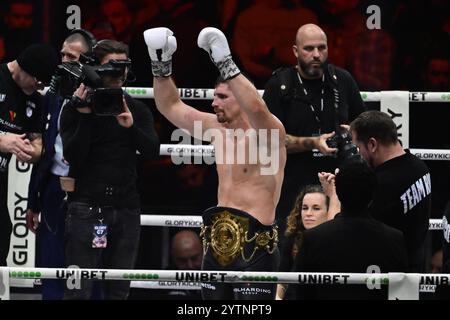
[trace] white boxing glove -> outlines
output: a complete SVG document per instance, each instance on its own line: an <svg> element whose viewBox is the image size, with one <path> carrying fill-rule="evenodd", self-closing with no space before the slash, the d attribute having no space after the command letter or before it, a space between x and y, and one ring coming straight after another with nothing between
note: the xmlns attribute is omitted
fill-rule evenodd
<svg viewBox="0 0 450 320"><path fill-rule="evenodd" d="M176 51L177 47L176 39L173 35L173 33L169 28L162 27L145 30L143 34L145 42L148 48L149 56L150 54L152 68L152 72L154 76L162 77L166 77L172 75L172 54Z"/></svg>
<svg viewBox="0 0 450 320"><path fill-rule="evenodd" d="M197 41L198 46L208 52L212 60L218 68L221 75L224 80L228 80L240 74L240 71L232 59L228 43L226 37L222 31L216 28L210 27L205 27L199 34Z"/></svg>

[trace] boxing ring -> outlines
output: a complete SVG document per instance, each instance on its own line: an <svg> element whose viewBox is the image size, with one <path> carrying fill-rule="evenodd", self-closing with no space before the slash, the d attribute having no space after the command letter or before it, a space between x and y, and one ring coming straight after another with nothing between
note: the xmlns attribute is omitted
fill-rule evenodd
<svg viewBox="0 0 450 320"><path fill-rule="evenodd" d="M69 288L74 289L79 288L80 280L138 280L141 288L165 288L159 283L176 283L177 289L200 289L200 283L278 283L308 285L314 284L337 285L341 286L353 284L364 285L370 290L379 290L383 284L388 286L388 300L419 300L419 287L424 286L449 285L450 274L426 274L404 273L327 273L293 272L253 272L231 271L203 271L181 270L135 270L101 269L57 268L32 268L0 267L0 285L3 290L3 294L0 298L4 300L9 299L9 285L10 279L58 279L65 280ZM143 286L143 282L158 282L158 286ZM175 286L167 286L168 289Z"/></svg>
<svg viewBox="0 0 450 320"><path fill-rule="evenodd" d="M450 274L376 273L315 273L277 272L248 272L228 271L224 272L204 271L168 270L128 270L49 268L17 267L0 267L0 299L9 299L10 288L16 280L49 279L63 279L74 281L81 279L122 280L132 280L132 288L196 290L200 289L200 283L215 282L260 282L305 284L322 283L336 285L357 284L366 285L370 288L377 288L381 284L388 285L389 299L419 299L419 292L432 292L437 284L449 285ZM378 92L360 92L364 102L380 101L380 110L390 114L397 127L404 148L409 148L409 113L410 103L419 102L450 102L450 92L418 92L396 91L382 91ZM141 215L141 226L198 228L201 224L201 215L183 215L175 216L148 214ZM187 156L214 157L214 147L209 145L169 144L162 144L160 148L160 156ZM436 149L418 149L410 148L410 152L423 160L450 160L450 150ZM214 89L179 88L180 99L199 100L213 100ZM125 91L135 98L142 99L153 99L153 88L146 88L126 87ZM429 219L429 230L442 230L442 219ZM258 90L261 95L263 90Z"/></svg>

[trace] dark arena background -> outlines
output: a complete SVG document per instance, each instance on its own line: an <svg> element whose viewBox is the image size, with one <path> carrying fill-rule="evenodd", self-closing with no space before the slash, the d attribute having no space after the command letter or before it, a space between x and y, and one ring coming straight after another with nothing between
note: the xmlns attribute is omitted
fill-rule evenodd
<svg viewBox="0 0 450 320"><path fill-rule="evenodd" d="M448 92L446 99L450 99L450 6L447 0L384 1L380 0L204 0L200 1L178 0L132 0L78 1L52 0L16 1L1 0L0 5L0 62L4 63L15 59L22 50L30 44L40 42L50 43L57 51L71 28L80 27L92 32L97 39L115 39L126 43L130 46L131 68L137 79L129 87L151 87L153 78L147 49L142 34L145 29L162 26L170 28L178 39L178 48L173 60L174 78L179 88L212 88L218 73L205 52L197 47L197 34L206 26L216 26L226 34L235 61L261 91L273 71L282 66L294 65L296 61L291 49L297 28L306 23L315 23L322 27L328 36L329 60L337 66L347 69L354 77L361 91L381 91L398 90L414 92ZM217 203L217 175L214 165L198 164L173 165L169 156L161 156L158 160L146 161L140 159L138 166L138 181L142 205L142 214L169 215L197 215ZM421 149L450 149L448 122L450 118L450 102L410 102L409 127L409 147ZM158 226L143 226L141 234L140 246L136 269L154 270L170 268L170 238L180 229ZM441 219L450 195L448 183L450 168L448 161L425 161L430 168L433 193L431 219ZM170 140L174 128L157 110L153 99L141 99L152 110L156 128L162 144L179 143ZM427 247L428 261L442 247L442 231L430 231ZM164 299L164 290L133 289L129 299ZM34 288L11 288L11 294L19 299L28 296L39 299L39 285ZM189 101L200 110L212 112L210 100ZM379 8L378 25L373 29L374 11L367 11L372 4ZM365 102L369 109L380 109L380 102ZM198 232L197 226L187 224L186 227Z"/></svg>

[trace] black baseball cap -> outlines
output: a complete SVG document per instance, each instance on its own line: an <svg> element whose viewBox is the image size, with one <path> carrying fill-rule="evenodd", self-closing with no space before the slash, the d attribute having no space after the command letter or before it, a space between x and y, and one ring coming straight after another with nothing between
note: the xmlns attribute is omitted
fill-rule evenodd
<svg viewBox="0 0 450 320"><path fill-rule="evenodd" d="M22 70L35 77L39 81L43 82L45 84L49 84L52 76L59 62L58 56L55 50L50 45L46 44L33 44L28 47L21 53L17 59L17 61Z"/></svg>

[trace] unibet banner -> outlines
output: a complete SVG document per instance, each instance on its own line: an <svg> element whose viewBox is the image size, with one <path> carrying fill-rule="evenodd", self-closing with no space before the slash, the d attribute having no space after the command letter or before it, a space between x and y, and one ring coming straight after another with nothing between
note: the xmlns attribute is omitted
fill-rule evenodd
<svg viewBox="0 0 450 320"><path fill-rule="evenodd" d="M28 190L28 186L31 173L32 165L18 161L14 155L11 159L9 166L8 189L8 208L12 225L12 232L9 253L7 263L9 267L35 267L35 235L27 229L26 222L26 217ZM11 279L10 285L22 287L33 287L34 279Z"/></svg>

